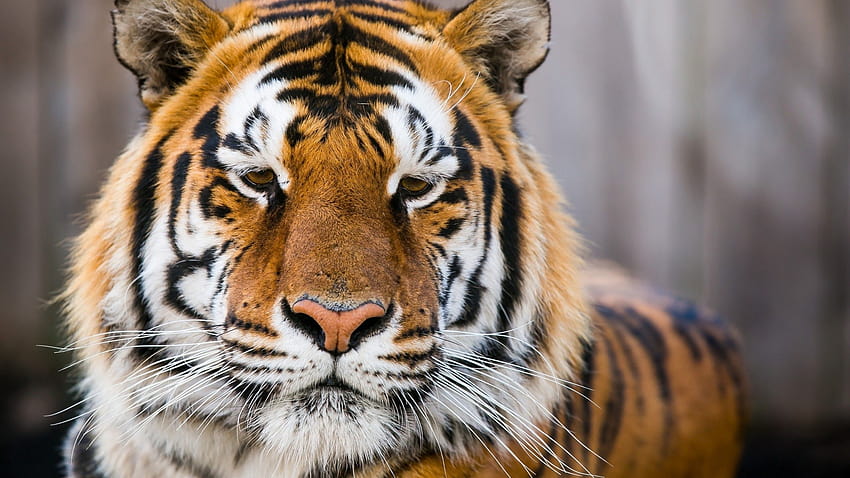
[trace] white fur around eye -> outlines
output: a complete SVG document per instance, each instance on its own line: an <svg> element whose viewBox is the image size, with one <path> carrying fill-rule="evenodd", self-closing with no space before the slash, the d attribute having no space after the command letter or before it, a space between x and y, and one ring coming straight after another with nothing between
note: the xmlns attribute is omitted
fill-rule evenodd
<svg viewBox="0 0 850 478"><path fill-rule="evenodd" d="M235 150L224 145L219 148L218 159L229 172L229 178L241 193L266 204L257 194L262 194L248 187L241 178L246 172L270 168L275 173L278 183L283 191L287 191L290 184L290 176L282 161L288 153L288 146L285 140L285 131L297 113L295 106L277 100L278 93L286 87L286 83L280 80L272 80L263 84L264 77L281 65L275 61L246 78L236 89L223 108L222 124L224 137L231 135L240 140L251 143L253 147L246 151ZM261 113L263 119L260 125L256 124L246 129L247 120L257 112Z"/></svg>
<svg viewBox="0 0 850 478"><path fill-rule="evenodd" d="M445 102L441 101L432 87L415 78L407 78L415 88L395 88L395 93L399 100L399 105L385 108L383 115L390 127L397 166L387 181L387 195L391 197L399 192L399 183L404 177L411 176L426 180L434 186L431 191L421 197L411 198L404 202L410 210L426 207L435 201L446 189L446 181L455 175L459 167L459 160L455 155L437 156L437 144L452 147L452 123ZM408 117L410 109L415 109L433 133L433 143L430 149L425 149L421 131L411 129Z"/></svg>

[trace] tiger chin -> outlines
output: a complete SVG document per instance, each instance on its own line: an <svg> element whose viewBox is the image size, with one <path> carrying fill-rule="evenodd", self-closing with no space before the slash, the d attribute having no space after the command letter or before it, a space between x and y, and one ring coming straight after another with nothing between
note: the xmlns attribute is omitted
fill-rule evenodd
<svg viewBox="0 0 850 478"><path fill-rule="evenodd" d="M138 79L140 96L149 113L143 129L114 164L75 246L65 298L69 347L77 355L81 405L66 444L66 476L75 478L386 477L604 476L609 477L732 477L739 457L746 411L736 333L712 314L641 285L610 269L593 271L581 262L581 243L558 190L540 158L514 129L526 77L543 62L549 47L550 5L544 0L478 0L451 12L414 0L249 0L218 12L199 0L117 0L113 14L116 56Z"/></svg>

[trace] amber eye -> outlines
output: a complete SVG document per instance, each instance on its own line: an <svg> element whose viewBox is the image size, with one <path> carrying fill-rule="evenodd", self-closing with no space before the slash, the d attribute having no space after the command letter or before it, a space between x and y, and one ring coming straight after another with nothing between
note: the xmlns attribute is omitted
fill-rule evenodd
<svg viewBox="0 0 850 478"><path fill-rule="evenodd" d="M265 169L261 170L251 171L242 176L246 182L255 187L261 188L269 186L275 179L275 173L270 169Z"/></svg>
<svg viewBox="0 0 850 478"><path fill-rule="evenodd" d="M400 182L400 190L406 195L410 197L415 197L424 195L432 189L432 185L428 182L422 179L414 177L405 177Z"/></svg>

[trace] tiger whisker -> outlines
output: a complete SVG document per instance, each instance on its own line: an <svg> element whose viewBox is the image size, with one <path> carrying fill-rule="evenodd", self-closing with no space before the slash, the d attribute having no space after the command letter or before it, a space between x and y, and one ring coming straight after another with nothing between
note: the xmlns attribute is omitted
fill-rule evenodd
<svg viewBox="0 0 850 478"><path fill-rule="evenodd" d="M564 430L574 438L573 433L552 413L550 409L542 404L532 395L527 390L508 380L495 379L500 383L516 390L525 396L542 411L548 420L552 423L556 424L559 428ZM454 368L449 368L450 372L458 375L462 374L464 379L473 379L488 384L490 384L474 374L465 374L462 369ZM571 458L580 463L576 457L557 440L553 440L557 447L568 454ZM511 395L511 397L517 405L527 410L527 404L519 400L518 398ZM549 438L549 434L532 423L529 424L545 436ZM476 371L486 376L486 371ZM462 379L460 383L466 383ZM584 448L584 445L579 442ZM592 451L588 449L592 454Z"/></svg>
<svg viewBox="0 0 850 478"><path fill-rule="evenodd" d="M549 438L548 434L536 427L525 418L514 412L508 407L501 407L497 410L492 401L492 396L469 382L462 380L451 380L447 382L450 388L464 395L473 402L493 420L528 454L539 461L546 464L547 460L537 446L541 446L545 449L551 451L541 437L528 432L527 428L533 427L537 429L539 433ZM509 414L514 416L518 423L503 414L502 409ZM549 466L556 471L562 471L563 463L561 467Z"/></svg>
<svg viewBox="0 0 850 478"><path fill-rule="evenodd" d="M570 430L556 417L551 412L547 407L541 408L548 417L562 429L566 431L571 437L585 449L596 457L603 461L607 462L604 458L600 456L594 451L587 446ZM583 394L570 388L565 386L564 388L580 396L598 408L602 408ZM482 374L487 374L489 371L485 368L484 368L475 371ZM527 394L528 392L523 389L519 388L522 393ZM499 381L506 385L512 386L508 383L501 380ZM531 400L536 401L532 396L527 395ZM495 380L498 380L496 377L489 376Z"/></svg>
<svg viewBox="0 0 850 478"><path fill-rule="evenodd" d="M460 417L455 414L455 417L459 419L461 423L482 446L493 459L502 472L509 478L511 478L510 475L504 466L498 458L473 428ZM452 408L448 406L434 394L429 392L429 397L434 400L451 413L453 413ZM464 411L470 418L474 418L470 411L465 409Z"/></svg>

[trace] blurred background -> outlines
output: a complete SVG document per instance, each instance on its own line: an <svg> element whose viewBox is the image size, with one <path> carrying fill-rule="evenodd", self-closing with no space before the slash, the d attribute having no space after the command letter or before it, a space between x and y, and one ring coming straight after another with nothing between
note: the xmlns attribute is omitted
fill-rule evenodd
<svg viewBox="0 0 850 478"><path fill-rule="evenodd" d="M528 84L529 100L521 113L526 136L541 150L563 186L595 256L614 259L648 281L715 308L742 330L751 383L753 421L741 478L850 476L850 1L837 0L554 0L552 54ZM58 449L64 425L49 426L70 416L44 417L68 404L69 374L57 372L69 360L36 344L62 344L57 307L47 303L61 287L68 239L80 231L79 217L105 177L106 169L138 128L144 115L136 97L135 81L112 57L110 16L111 0L31 0L4 3L0 24L0 182L0 448L0 476L58 477ZM208 2L222 8L231 2L220 0Z"/></svg>

